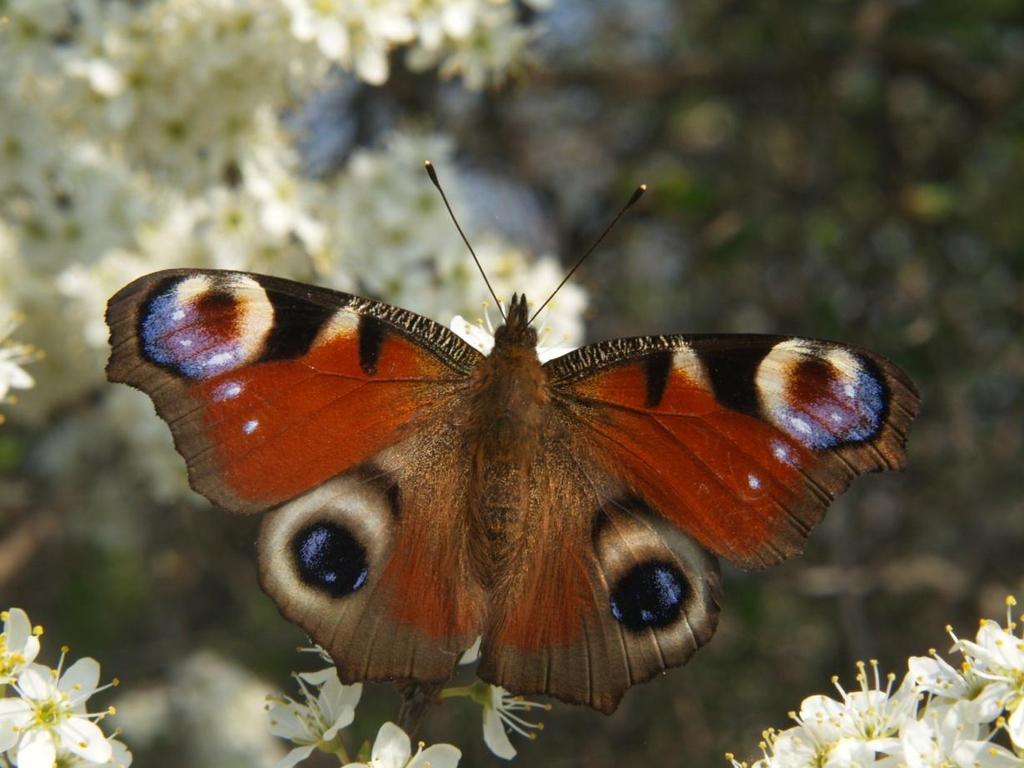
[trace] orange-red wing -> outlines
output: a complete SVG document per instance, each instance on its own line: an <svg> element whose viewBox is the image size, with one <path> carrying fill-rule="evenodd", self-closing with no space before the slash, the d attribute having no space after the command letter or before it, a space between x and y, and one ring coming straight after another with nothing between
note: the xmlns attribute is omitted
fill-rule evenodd
<svg viewBox="0 0 1024 768"><path fill-rule="evenodd" d="M583 438L601 463L655 510L711 551L747 568L776 563L800 551L810 528L820 520L829 502L859 473L903 467L905 435L918 407L918 395L903 371L876 355L836 343L784 337L746 336L697 336L624 339L583 348L546 364L559 407L576 419Z"/></svg>
<svg viewBox="0 0 1024 768"><path fill-rule="evenodd" d="M177 448L187 461L191 486L220 506L239 512L260 511L295 497L379 452L450 410L478 353L438 324L409 312L349 295L282 280L243 273L175 269L143 277L121 290L109 303L107 318L112 334L108 378L127 383L148 393L173 432Z"/></svg>

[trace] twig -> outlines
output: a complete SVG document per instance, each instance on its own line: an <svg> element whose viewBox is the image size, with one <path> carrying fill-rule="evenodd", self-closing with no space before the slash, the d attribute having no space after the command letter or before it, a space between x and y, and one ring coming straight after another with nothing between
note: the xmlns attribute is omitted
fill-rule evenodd
<svg viewBox="0 0 1024 768"><path fill-rule="evenodd" d="M412 739L419 729L428 710L438 702L438 696L444 683L422 683L411 681L395 683L402 700L398 716L398 724Z"/></svg>

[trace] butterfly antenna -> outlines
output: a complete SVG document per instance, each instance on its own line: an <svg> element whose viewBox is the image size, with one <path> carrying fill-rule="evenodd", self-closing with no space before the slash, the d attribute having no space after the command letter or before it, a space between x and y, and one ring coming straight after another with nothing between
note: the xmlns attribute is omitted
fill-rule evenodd
<svg viewBox="0 0 1024 768"><path fill-rule="evenodd" d="M647 189L647 184L640 184L626 203L619 211L593 244L583 254L569 271L544 303L533 313L528 322L529 325L549 303L586 259L593 253L626 212L643 196Z"/></svg>
<svg viewBox="0 0 1024 768"><path fill-rule="evenodd" d="M475 263L482 276L489 291L495 301L504 322L506 317L499 300L479 260L461 227L440 184L435 170L431 161L427 160L423 164L431 181L437 189L457 230L472 256Z"/></svg>

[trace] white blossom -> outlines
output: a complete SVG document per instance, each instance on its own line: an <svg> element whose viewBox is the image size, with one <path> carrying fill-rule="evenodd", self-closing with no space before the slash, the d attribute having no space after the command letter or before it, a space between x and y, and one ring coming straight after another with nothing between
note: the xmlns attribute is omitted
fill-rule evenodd
<svg viewBox="0 0 1024 768"><path fill-rule="evenodd" d="M366 765L372 768L456 768L461 757L461 751L449 744L437 744L426 747L421 743L415 755L412 752L409 736L394 723L386 722L380 728L372 748L370 760L366 763L349 763L343 768L361 768Z"/></svg>
<svg viewBox="0 0 1024 768"><path fill-rule="evenodd" d="M285 757L276 764L276 768L288 768L309 757L318 746L326 747L337 738L340 730L348 726L353 721L362 690L361 684L344 685L340 682L335 667L330 667L314 673L304 673L296 675L303 701L299 702L287 696L268 697L268 709L272 733L297 745Z"/></svg>
<svg viewBox="0 0 1024 768"><path fill-rule="evenodd" d="M18 696L0 699L0 750L9 750L19 768L51 768L60 752L69 752L93 763L107 763L113 756L112 747L96 723L109 712L87 713L86 701L99 690L100 664L88 657L79 660L64 670L61 664L56 671L38 664L29 665L19 676L13 687Z"/></svg>
<svg viewBox="0 0 1024 768"><path fill-rule="evenodd" d="M528 700L520 696L514 696L500 686L488 685L487 696L483 703L483 735L486 746L497 756L509 760L513 758L517 753L510 740L506 729L532 740L537 738L537 731L543 730L543 723L530 722L521 717L519 713L537 710L551 710L549 705Z"/></svg>
<svg viewBox="0 0 1024 768"><path fill-rule="evenodd" d="M12 608L0 614L0 618L3 622L3 630L0 634L0 689L15 682L22 671L35 660L39 652L41 628L33 628L25 611L19 608Z"/></svg>
<svg viewBox="0 0 1024 768"><path fill-rule="evenodd" d="M983 727L963 716L966 708L961 701L948 708L927 708L921 717L906 724L901 735L902 757L908 768L998 768L1024 765L1024 761L1016 757L1005 748L984 738Z"/></svg>
<svg viewBox="0 0 1024 768"><path fill-rule="evenodd" d="M477 90L502 82L516 63L524 59L529 44L534 36L533 31L515 24L515 7L510 3L465 2L454 4L458 11L448 10L440 14L440 21L425 20L419 44L410 53L408 60L412 68L420 70L439 65L443 77L461 76L467 88Z"/></svg>
<svg viewBox="0 0 1024 768"><path fill-rule="evenodd" d="M753 763L754 768L802 768L806 766L870 766L877 768L1024 768L1021 725L1024 718L1024 638L1013 634L1017 626L1011 612L1017 601L1008 596L1006 627L983 619L974 641L958 639L949 627L956 649L966 660L958 670L933 651L930 657L913 657L908 660L908 672L899 686L893 691L894 676L890 675L884 688L874 661L870 679L864 664L859 665L860 690L848 693L835 681L841 701L818 695L805 699L798 714L793 715L798 725L783 731L767 730L762 747L765 756ZM996 739L1004 729L1014 749L1009 749ZM747 765L727 756L735 768Z"/></svg>
<svg viewBox="0 0 1024 768"><path fill-rule="evenodd" d="M322 55L371 84L380 85L389 79L389 51L401 46L410 46L407 62L417 70L441 64L441 76L462 75L468 88L478 89L491 82L499 82L524 54L534 32L518 24L514 3L507 0L282 0L290 15L290 29L296 39L316 45Z"/></svg>
<svg viewBox="0 0 1024 768"><path fill-rule="evenodd" d="M1010 596L1007 601L1007 619L1005 628L990 620L983 620L977 633L975 641L958 640L955 647L965 658L967 666L975 675L986 683L978 698L994 700L996 709L1006 712L1006 729L1014 745L1024 751L1024 631L1019 638L1013 632L1017 625L1012 619L1011 612L1017 601Z"/></svg>

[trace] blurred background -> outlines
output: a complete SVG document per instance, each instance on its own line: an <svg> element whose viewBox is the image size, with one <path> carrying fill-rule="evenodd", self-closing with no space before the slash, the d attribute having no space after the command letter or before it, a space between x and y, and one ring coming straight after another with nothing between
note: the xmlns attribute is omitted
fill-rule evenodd
<svg viewBox="0 0 1024 768"><path fill-rule="evenodd" d="M924 408L910 436L908 472L860 478L834 505L801 557L761 574L725 567L725 609L717 636L688 666L630 691L613 717L556 703L537 742L516 741L522 764L595 767L648 764L724 765L723 752L755 758L762 728L787 725L787 713L836 674L852 685L854 660L874 658L901 677L908 656L947 648L946 623L970 635L979 616L1001 617L1006 593L1024 596L1024 11L1015 0L716 0L532 0L445 0L354 3L347 0L0 0L0 412L0 604L21 606L46 629L43 660L53 664L61 642L102 661L105 678L119 676L117 726L145 768L271 766L287 749L267 734L264 694L291 688L288 671L317 668L294 650L304 639L258 588L253 549L257 521L224 515L189 490L167 429L142 394L104 382L106 298L137 275L168 266L219 266L269 272L382 298L448 323L456 312L479 318L486 292L421 167L431 157L500 294L545 295L641 180L651 190L560 295L546 321L552 343L673 332L774 332L831 338L870 347L903 366L921 390ZM466 766L500 765L481 743L477 707L456 701L428 718L422 737L459 745ZM398 698L388 685L370 685L352 731L357 742L395 715Z"/></svg>

